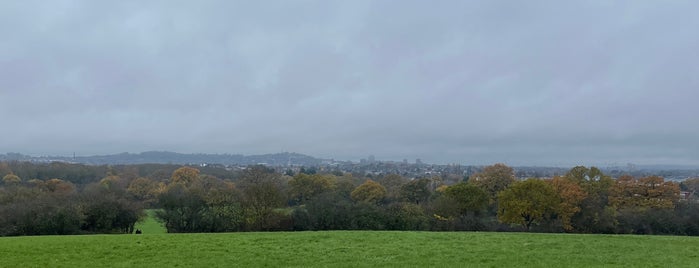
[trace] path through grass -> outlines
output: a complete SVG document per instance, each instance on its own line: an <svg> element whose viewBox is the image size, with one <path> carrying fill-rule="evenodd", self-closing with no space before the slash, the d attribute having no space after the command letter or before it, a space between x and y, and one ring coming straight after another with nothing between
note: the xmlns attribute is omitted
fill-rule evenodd
<svg viewBox="0 0 699 268"><path fill-rule="evenodd" d="M163 234L167 232L166 228L160 222L156 221L155 214L156 210L152 209L148 209L150 210L145 210L147 216L142 222L137 222L134 228L139 229L145 234Z"/></svg>

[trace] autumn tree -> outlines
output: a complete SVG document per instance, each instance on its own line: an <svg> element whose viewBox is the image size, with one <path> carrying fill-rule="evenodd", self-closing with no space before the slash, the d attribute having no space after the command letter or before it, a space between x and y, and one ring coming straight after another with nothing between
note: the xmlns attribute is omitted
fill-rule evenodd
<svg viewBox="0 0 699 268"><path fill-rule="evenodd" d="M604 174L599 168L593 167L588 168L583 166L576 166L566 173L565 177L581 186L588 194L593 194L598 196L590 196L595 197L606 194L609 188L614 182L610 176Z"/></svg>
<svg viewBox="0 0 699 268"><path fill-rule="evenodd" d="M580 205L587 195L578 184L564 177L556 176L550 182L560 198L560 204L557 211L558 218L561 222L563 228L567 231L572 231L573 227L571 221L572 217L581 210Z"/></svg>
<svg viewBox="0 0 699 268"><path fill-rule="evenodd" d="M642 195L646 197L643 203L644 207L659 208L674 208L678 202L680 193L679 184L671 181L664 181L664 178L657 176L650 176L639 179L639 182L642 187Z"/></svg>
<svg viewBox="0 0 699 268"><path fill-rule="evenodd" d="M692 227L688 228L684 226L692 226L692 212L692 202L679 203L679 184L672 182L667 182L660 176L650 176L638 179L628 175L620 177L610 189L609 199L610 205L615 208L617 224L616 231L620 233L649 234L673 234L692 233Z"/></svg>
<svg viewBox="0 0 699 268"><path fill-rule="evenodd" d="M516 181L514 174L514 170L510 167L502 163L498 163L493 165L485 167L483 171L480 173L475 174L470 177L469 181L475 185L480 187L486 191L490 197L492 201L496 201L498 193L504 190Z"/></svg>
<svg viewBox="0 0 699 268"><path fill-rule="evenodd" d="M173 183L182 184L186 186L190 185L196 181L198 180L200 171L198 169L189 167L181 167L174 171L170 179L171 183Z"/></svg>
<svg viewBox="0 0 699 268"><path fill-rule="evenodd" d="M609 190L615 181L609 176L604 174L602 171L595 167L576 166L566 173L564 177L569 180L574 182L580 186L586 195L580 204L580 211L575 214L571 219L572 226L578 231L590 233L613 232L615 223L615 209L608 205Z"/></svg>
<svg viewBox="0 0 699 268"><path fill-rule="evenodd" d="M630 175L623 175L616 180L612 187L610 187L609 196L608 200L610 205L614 206L615 208L630 207L634 207L640 204L640 200L642 197L639 192L640 192L638 181L637 179Z"/></svg>
<svg viewBox="0 0 699 268"><path fill-rule="evenodd" d="M11 173L12 174L8 174L3 177L3 183L6 185L18 185L22 182L21 178L16 175Z"/></svg>
<svg viewBox="0 0 699 268"><path fill-rule="evenodd" d="M297 201L302 203L324 192L332 190L335 186L335 179L333 175L328 175L314 174L310 175L303 173L297 174L288 182L291 188L290 190L292 198Z"/></svg>
<svg viewBox="0 0 699 268"><path fill-rule="evenodd" d="M138 200L145 203L147 205L153 204L156 200L157 195L161 192L161 186L156 182L148 178L144 177L140 177L133 180L128 186L127 191L129 193Z"/></svg>
<svg viewBox="0 0 699 268"><path fill-rule="evenodd" d="M47 189L47 191L61 195L68 195L72 194L76 192L76 188L75 185L69 182L63 180L61 179L56 178L48 180L47 180L44 185L45 185L45 189Z"/></svg>
<svg viewBox="0 0 699 268"><path fill-rule="evenodd" d="M124 192L126 191L128 186L128 182L124 179L120 177L117 175L110 175L106 177L99 181L99 183L103 188L108 190L112 192Z"/></svg>
<svg viewBox="0 0 699 268"><path fill-rule="evenodd" d="M381 201L386 196L387 192L385 188L380 184L368 178L368 180L356 188L351 193L352 200L370 203L377 203Z"/></svg>
<svg viewBox="0 0 699 268"><path fill-rule="evenodd" d="M623 176L616 180L615 184L611 187L609 199L610 204L617 208L664 208L669 209L674 208L679 200L679 192L680 194L679 184L672 182L665 182L663 178L658 176L650 176L639 179L636 179L630 176Z"/></svg>
<svg viewBox="0 0 699 268"><path fill-rule="evenodd" d="M528 232L533 224L540 222L556 212L558 207L559 201L555 188L551 184L539 179L528 179L528 180L515 183L498 194L498 220L505 223L522 225Z"/></svg>

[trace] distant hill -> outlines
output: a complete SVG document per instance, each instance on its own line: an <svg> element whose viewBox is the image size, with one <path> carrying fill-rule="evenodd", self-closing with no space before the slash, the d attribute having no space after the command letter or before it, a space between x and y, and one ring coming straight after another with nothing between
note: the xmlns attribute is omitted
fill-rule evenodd
<svg viewBox="0 0 699 268"><path fill-rule="evenodd" d="M108 155L84 156L71 157L59 156L41 156L37 157L14 153L0 154L0 161L10 161L14 160L38 162L48 162L57 161L97 165L110 164L114 165L121 164L144 164L148 163L167 164L209 164L240 165L263 164L276 166L293 165L297 165L312 166L321 164L323 160L306 155L286 152L282 153L257 155L225 154L185 154L163 151L150 151L139 153L124 153Z"/></svg>

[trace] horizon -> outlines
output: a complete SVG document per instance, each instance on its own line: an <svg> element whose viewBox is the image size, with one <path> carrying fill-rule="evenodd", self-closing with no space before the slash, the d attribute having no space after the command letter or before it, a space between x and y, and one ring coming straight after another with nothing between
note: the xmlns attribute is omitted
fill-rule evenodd
<svg viewBox="0 0 699 268"><path fill-rule="evenodd" d="M571 168L577 166L596 167L605 169L608 168L627 168L632 165L635 168L654 168L658 167L684 169L699 169L699 165L668 164L646 163L633 163L629 162L623 163L607 163L591 164L587 163L567 164L553 165L555 164L546 164L534 165L499 162L486 163L442 162L432 162L422 158L412 159L403 158L401 159L384 159L374 158L378 162L391 162L400 163L406 160L410 164L415 164L417 159L420 159L421 163L432 165L452 165L475 166L485 166L502 163L512 167L534 167L557 168ZM53 157L62 158L84 158L110 156L123 155L121 154L138 155L148 153L168 153L186 155L213 155L220 156L229 155L233 156L237 155L246 157L281 154L298 154L322 160L329 160L345 162L358 163L362 160L366 160L373 155L368 155L364 158L352 159L342 159L330 157L322 157L306 153L286 151L280 152L258 153L251 154L233 153L216 153L194 152L189 153L163 150L151 150L153 151L130 152L121 152L102 154L90 154L82 155L70 153L62 155L60 154L29 154L18 152L0 152L0 155L4 155L17 154L34 158L49 158Z"/></svg>
<svg viewBox="0 0 699 268"><path fill-rule="evenodd" d="M160 2L124 1L115 2L32 0L0 3L0 34L6 38L0 45L0 110L6 130L0 134L0 152L23 152L27 154L88 155L160 150L188 153L194 152L257 154L261 152L294 151L322 158L359 159L373 155L378 159L419 159L433 163L456 163L571 166L616 163L699 166L698 81L699 36L691 30L699 28L698 1L608 3L583 1L563 2L537 1L472 2L450 1L435 3L419 1L312 1L272 3L236 1Z"/></svg>

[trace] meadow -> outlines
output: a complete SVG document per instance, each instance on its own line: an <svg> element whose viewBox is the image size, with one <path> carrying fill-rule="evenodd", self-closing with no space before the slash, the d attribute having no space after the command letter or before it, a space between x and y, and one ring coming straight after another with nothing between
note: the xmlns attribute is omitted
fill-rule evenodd
<svg viewBox="0 0 699 268"><path fill-rule="evenodd" d="M352 231L191 234L152 234L144 231L144 235L98 235L64 236L0 237L0 267L257 267L512 267L695 267L699 256L699 238L676 236L597 235L516 233Z"/></svg>
<svg viewBox="0 0 699 268"><path fill-rule="evenodd" d="M167 231L163 224L157 221L155 216L156 210L152 209L146 209L145 212L147 216L145 217L134 226L134 229L139 229L145 234L163 234L167 232Z"/></svg>

